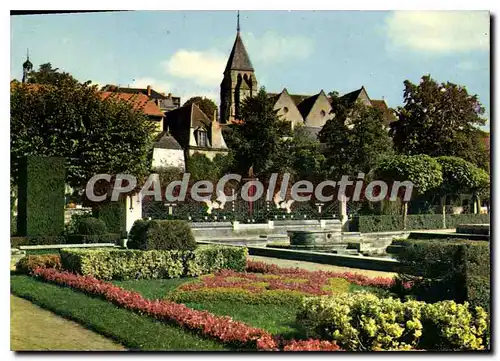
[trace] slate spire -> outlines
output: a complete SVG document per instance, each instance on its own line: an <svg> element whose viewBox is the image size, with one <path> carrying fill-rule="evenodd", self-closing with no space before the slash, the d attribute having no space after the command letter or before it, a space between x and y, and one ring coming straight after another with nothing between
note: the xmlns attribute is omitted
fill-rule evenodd
<svg viewBox="0 0 500 361"><path fill-rule="evenodd" d="M224 72L232 70L247 71L254 71L254 69L247 52L240 35L240 28L239 13L238 11L237 20L237 33L235 41L232 49Z"/></svg>

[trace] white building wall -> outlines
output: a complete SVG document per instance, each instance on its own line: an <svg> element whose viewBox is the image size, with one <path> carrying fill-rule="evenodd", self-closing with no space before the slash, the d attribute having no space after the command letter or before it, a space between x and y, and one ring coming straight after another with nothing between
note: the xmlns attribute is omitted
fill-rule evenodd
<svg viewBox="0 0 500 361"><path fill-rule="evenodd" d="M183 172L185 170L185 166L184 153L182 149L170 149L154 148L153 155L152 168L169 167L177 167L182 168Z"/></svg>

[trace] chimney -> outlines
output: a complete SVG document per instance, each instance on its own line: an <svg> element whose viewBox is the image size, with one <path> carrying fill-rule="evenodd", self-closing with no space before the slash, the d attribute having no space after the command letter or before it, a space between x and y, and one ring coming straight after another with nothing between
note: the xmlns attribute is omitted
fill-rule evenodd
<svg viewBox="0 0 500 361"><path fill-rule="evenodd" d="M150 97L151 95L151 87L149 84L147 87L147 96Z"/></svg>

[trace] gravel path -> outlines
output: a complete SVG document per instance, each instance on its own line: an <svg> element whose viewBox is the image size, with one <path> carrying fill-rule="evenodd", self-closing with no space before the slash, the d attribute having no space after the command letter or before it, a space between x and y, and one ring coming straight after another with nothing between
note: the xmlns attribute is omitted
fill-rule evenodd
<svg viewBox="0 0 500 361"><path fill-rule="evenodd" d="M280 267L297 267L302 268L313 271L318 270L330 271L337 272L347 272L358 273L370 277L392 277L396 276L396 273L380 271L369 270L345 267L336 266L332 265L320 264L311 262L290 260L267 257L259 256L248 256L248 259L255 261L270 263L275 264Z"/></svg>
<svg viewBox="0 0 500 361"><path fill-rule="evenodd" d="M24 299L10 295L11 311L11 351L122 351L126 350L124 347L98 334L86 329L74 322L65 319L39 307Z"/></svg>

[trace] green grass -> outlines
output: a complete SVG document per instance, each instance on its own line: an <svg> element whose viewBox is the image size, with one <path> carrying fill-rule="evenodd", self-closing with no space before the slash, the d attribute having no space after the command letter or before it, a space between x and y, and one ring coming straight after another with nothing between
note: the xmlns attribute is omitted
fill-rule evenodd
<svg viewBox="0 0 500 361"><path fill-rule="evenodd" d="M280 334L286 337L291 337L298 338L303 336L303 331L295 324L296 312L297 311L295 307L279 305L261 305L241 304L237 305L228 301L207 301L200 303L184 303L188 307L199 310L205 310L217 315L226 316L230 316L234 319L245 323L255 327L261 328L275 334ZM179 279L138 280L122 281L113 281L113 283L123 288L138 292L147 298L154 299L163 299L178 286L186 282L194 280L192 278L183 278Z"/></svg>
<svg viewBox="0 0 500 361"><path fill-rule="evenodd" d="M104 300L90 297L80 292L39 281L27 276L11 276L11 292L59 315L77 322L105 336L113 339L132 350L159 351L163 350L176 351L190 350L196 351L229 350L215 341L202 338L192 333L185 331L180 328L120 308Z"/></svg>

